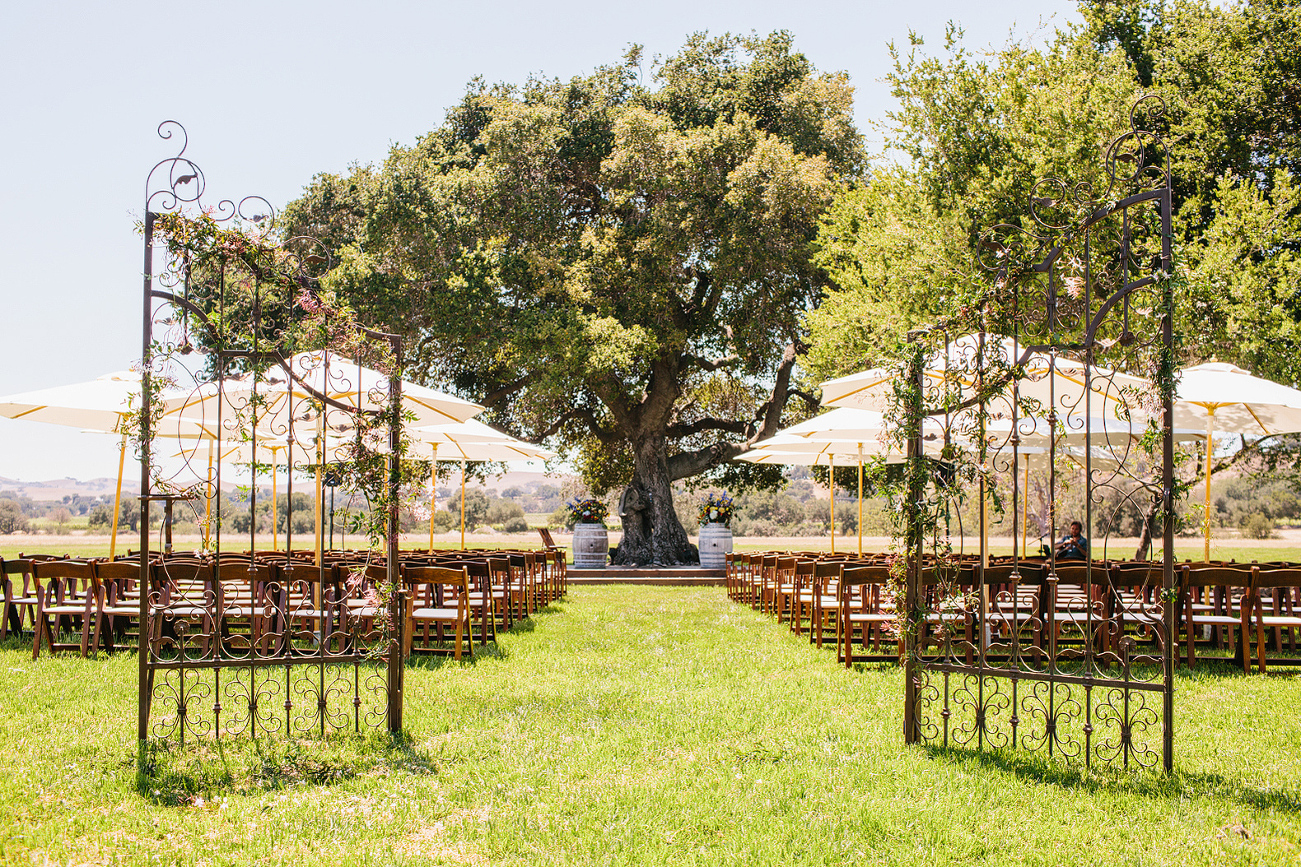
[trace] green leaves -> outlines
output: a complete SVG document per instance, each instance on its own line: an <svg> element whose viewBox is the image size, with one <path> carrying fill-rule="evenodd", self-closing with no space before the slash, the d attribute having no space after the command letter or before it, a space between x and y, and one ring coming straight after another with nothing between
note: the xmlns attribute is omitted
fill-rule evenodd
<svg viewBox="0 0 1301 867"><path fill-rule="evenodd" d="M443 125L411 146L396 146L383 166L357 168L347 177L321 175L289 211L293 222L328 233L338 263L325 284L367 315L411 337L420 355L412 365L489 402L497 419L530 436L551 436L578 455L593 489L604 489L630 473L628 441L669 439L667 450L734 444L757 410L753 392L782 365L785 349L801 334L800 314L817 304L826 278L810 259L818 218L847 179L856 177L864 165L846 76L818 74L785 32L763 37L692 37L678 55L658 63L644 85L636 50L620 62L567 81L536 77L519 86L473 84ZM720 360L749 375L745 400L730 404L744 417L717 417L692 410L689 396L699 385L699 359ZM719 449L704 464L725 461L730 453ZM681 421L691 425L681 438L669 435ZM788 397L784 386L772 398L783 408Z"/></svg>

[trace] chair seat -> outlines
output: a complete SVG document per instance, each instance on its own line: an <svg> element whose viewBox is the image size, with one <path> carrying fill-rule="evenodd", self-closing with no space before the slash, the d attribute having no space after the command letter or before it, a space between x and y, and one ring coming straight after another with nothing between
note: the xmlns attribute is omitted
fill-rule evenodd
<svg viewBox="0 0 1301 867"><path fill-rule="evenodd" d="M415 619L432 620L445 620L451 622L455 622L458 618L458 611L454 608L420 608L412 611L412 617Z"/></svg>
<svg viewBox="0 0 1301 867"><path fill-rule="evenodd" d="M66 603L50 606L44 609L45 615L78 615L85 614L87 607L85 602L77 603Z"/></svg>
<svg viewBox="0 0 1301 867"><path fill-rule="evenodd" d="M1236 616L1216 615L1196 615L1195 613L1191 621L1193 625L1216 625L1233 626L1241 624L1241 618Z"/></svg>
<svg viewBox="0 0 1301 867"><path fill-rule="evenodd" d="M887 613L850 613L848 617L851 623L865 623L888 622L894 620L894 615Z"/></svg>
<svg viewBox="0 0 1301 867"><path fill-rule="evenodd" d="M1279 616L1265 615L1267 616L1254 617L1253 620L1266 627L1290 627L1301 628L1301 617L1295 616Z"/></svg>

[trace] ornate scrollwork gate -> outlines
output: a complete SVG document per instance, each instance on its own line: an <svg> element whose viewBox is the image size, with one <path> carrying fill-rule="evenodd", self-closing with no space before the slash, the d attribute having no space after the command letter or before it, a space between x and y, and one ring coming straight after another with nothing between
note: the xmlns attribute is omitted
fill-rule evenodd
<svg viewBox="0 0 1301 867"><path fill-rule="evenodd" d="M141 463L138 738L170 739L273 733L325 735L331 731L402 727L403 688L397 563L402 347L399 338L332 317L319 301L316 278L325 259L309 239L276 242L266 231L273 210L260 196L204 207L205 174L187 155L185 130L170 120L157 129L162 139L179 136L182 148L150 170L145 190L142 400L129 422ZM378 543L346 564L327 562L321 546L321 473L330 465L364 460L376 497ZM294 472L316 472L316 545L294 550ZM224 467L243 463L253 474L246 527L231 541ZM287 497L271 502L272 527L259 538L258 472L271 463L288 470ZM176 509L189 510L203 533L203 550L187 556L171 550L170 526ZM161 557L151 545L151 509L163 505ZM389 369L379 380L361 366L361 358ZM179 459L182 469L164 478L165 468ZM312 330L294 327L314 318Z"/></svg>
<svg viewBox="0 0 1301 867"><path fill-rule="evenodd" d="M1150 96L1132 106L1129 129L1105 151L1105 191L1048 178L1035 185L1027 226L997 225L983 236L981 265L993 275L993 288L960 335L954 324L913 334L908 381L897 388L896 403L907 424L905 636L906 671L905 740L947 746L1036 750L1071 763L1173 767L1173 657L1175 646L1173 356L1169 155L1151 123L1162 119L1164 104ZM1015 539L1011 558L991 558L988 543L993 500ZM1136 531L1142 547L1161 537L1161 559L1125 558L1114 540ZM1047 551L1027 552L1029 500L1046 520ZM1056 542L1073 517L1091 543L1081 560ZM975 555L963 550L963 536L980 538ZM923 457L940 440L945 459ZM1033 469L1039 498L1026 489Z"/></svg>

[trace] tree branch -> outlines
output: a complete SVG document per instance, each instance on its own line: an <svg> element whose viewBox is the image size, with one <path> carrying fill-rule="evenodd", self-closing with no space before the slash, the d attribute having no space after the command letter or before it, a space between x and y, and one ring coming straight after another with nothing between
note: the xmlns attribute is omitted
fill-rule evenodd
<svg viewBox="0 0 1301 867"><path fill-rule="evenodd" d="M489 393L479 402L486 406L494 406L508 397L518 392L534 379L533 374L528 374Z"/></svg>
<svg viewBox="0 0 1301 867"><path fill-rule="evenodd" d="M722 358L710 360L690 353L684 353L682 357L684 361L704 371L712 372L724 367L733 367L739 365L743 360L737 355L730 355Z"/></svg>
<svg viewBox="0 0 1301 867"><path fill-rule="evenodd" d="M748 422L737 420L710 418L703 418L687 423L671 425L665 431L666 438L674 439L690 436L707 431L721 431L744 436L750 426Z"/></svg>
<svg viewBox="0 0 1301 867"><path fill-rule="evenodd" d="M762 423L748 441L753 443L774 435L778 429L782 413L791 394L790 381L793 368L797 358L797 343L793 340L785 348L770 397L759 410L758 418Z"/></svg>
<svg viewBox="0 0 1301 867"><path fill-rule="evenodd" d="M561 415L553 424L536 435L536 441L540 441L559 432L568 422L575 421L583 423L593 436L597 437L602 443L609 444L620 441L618 435L602 425L591 409L584 407L576 407Z"/></svg>

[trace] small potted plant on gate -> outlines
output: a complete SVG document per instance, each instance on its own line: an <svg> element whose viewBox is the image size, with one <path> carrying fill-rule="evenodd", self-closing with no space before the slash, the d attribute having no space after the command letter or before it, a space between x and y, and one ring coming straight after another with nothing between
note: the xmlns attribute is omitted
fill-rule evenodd
<svg viewBox="0 0 1301 867"><path fill-rule="evenodd" d="M707 568L724 568L726 554L733 550L733 539L730 524L735 508L734 500L727 494L711 494L701 501L698 515L701 526L699 541L700 566Z"/></svg>
<svg viewBox="0 0 1301 867"><path fill-rule="evenodd" d="M607 507L601 500L594 498L572 500L566 504L574 526L574 533L571 545L573 568L603 568L606 564L608 549L608 535L603 521L608 513Z"/></svg>

